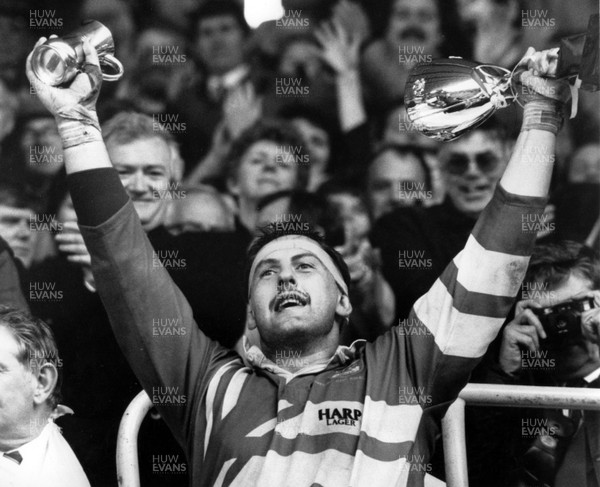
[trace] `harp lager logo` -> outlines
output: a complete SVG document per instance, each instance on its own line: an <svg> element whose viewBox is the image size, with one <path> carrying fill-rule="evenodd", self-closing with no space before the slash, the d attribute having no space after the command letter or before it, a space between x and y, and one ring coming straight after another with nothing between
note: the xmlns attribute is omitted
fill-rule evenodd
<svg viewBox="0 0 600 487"><path fill-rule="evenodd" d="M319 421L325 421L327 426L334 425L356 426L357 421L359 421L363 413L359 409L341 408L326 408L318 410L318 417Z"/></svg>

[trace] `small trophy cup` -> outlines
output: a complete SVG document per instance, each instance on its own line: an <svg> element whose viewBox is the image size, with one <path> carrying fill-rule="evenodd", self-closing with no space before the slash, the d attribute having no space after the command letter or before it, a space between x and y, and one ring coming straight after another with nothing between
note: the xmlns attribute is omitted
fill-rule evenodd
<svg viewBox="0 0 600 487"><path fill-rule="evenodd" d="M32 58L33 71L40 80L46 84L56 86L68 82L74 78L85 62L85 56L83 50L83 41L87 38L96 50L102 67L107 66L114 72L113 74L102 72L103 79L107 81L116 81L122 77L124 70L120 61L114 57L115 48L112 34L108 28L98 21L90 20L83 23L81 27L66 36L49 39L34 50Z"/></svg>

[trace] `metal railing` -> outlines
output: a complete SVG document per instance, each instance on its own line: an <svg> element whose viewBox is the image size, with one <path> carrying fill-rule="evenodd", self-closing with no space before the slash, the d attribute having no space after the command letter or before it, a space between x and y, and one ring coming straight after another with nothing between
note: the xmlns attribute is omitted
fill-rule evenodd
<svg viewBox="0 0 600 487"><path fill-rule="evenodd" d="M116 453L118 483L120 487L140 487L138 455L137 446L138 433L141 425L146 415L153 405L149 397L145 391L141 391L131 402L127 408L121 420L118 433Z"/></svg>
<svg viewBox="0 0 600 487"><path fill-rule="evenodd" d="M600 410L600 389L503 385L487 384L468 384L461 392L458 399L450 406L442 422L447 487L468 487L467 462L465 432L465 403L474 406L512 407L566 409ZM145 416L152 407L151 399L142 390L132 401L126 410L120 424L117 445L117 474L120 487L140 487L137 442L138 431Z"/></svg>
<svg viewBox="0 0 600 487"><path fill-rule="evenodd" d="M449 408L442 422L446 477L446 487L468 487L467 462L465 432L465 404L476 406L563 409L600 410L600 389L506 385L486 384L468 384L461 392L458 399Z"/></svg>

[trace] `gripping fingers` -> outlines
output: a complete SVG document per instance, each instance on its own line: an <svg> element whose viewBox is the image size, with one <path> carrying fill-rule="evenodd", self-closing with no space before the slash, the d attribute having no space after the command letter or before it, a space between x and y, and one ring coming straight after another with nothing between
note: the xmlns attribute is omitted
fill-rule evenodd
<svg viewBox="0 0 600 487"><path fill-rule="evenodd" d="M524 324L526 323L533 327L536 333L536 341L538 336L543 339L547 338L546 332L544 330L540 320L533 312L531 309L526 309L523 314L524 321L520 322Z"/></svg>
<svg viewBox="0 0 600 487"><path fill-rule="evenodd" d="M539 345L536 341L531 334L519 331L520 332L516 332L514 336L517 343L523 347L528 349L531 352L535 352L539 349Z"/></svg>
<svg viewBox="0 0 600 487"><path fill-rule="evenodd" d="M87 248L82 244L61 244L58 246L60 251L71 254L78 255L87 255L88 253Z"/></svg>
<svg viewBox="0 0 600 487"><path fill-rule="evenodd" d="M29 54L26 60L26 73L27 77L32 85L37 91L37 88L43 84L37 77L33 71L32 64L31 60L32 60L33 51L39 46L44 43L48 39L45 37L41 37L35 44L33 49Z"/></svg>
<svg viewBox="0 0 600 487"><path fill-rule="evenodd" d="M55 240L60 244L84 244L83 237L78 233L63 233L55 235Z"/></svg>
<svg viewBox="0 0 600 487"><path fill-rule="evenodd" d="M100 65L98 56L96 51L87 37L82 44L84 55L85 53L85 65L89 64L97 66L99 69Z"/></svg>
<svg viewBox="0 0 600 487"><path fill-rule="evenodd" d="M102 72L100 66L99 59L96 51L90 43L90 41L86 38L82 44L85 57L85 62L81 70L81 71L87 75L90 85L90 90L86 97L81 101L84 103L95 99L98 95L102 82Z"/></svg>
<svg viewBox="0 0 600 487"><path fill-rule="evenodd" d="M600 345L600 309L596 308L583 313L581 318L583 335L589 340L598 345Z"/></svg>
<svg viewBox="0 0 600 487"><path fill-rule="evenodd" d="M77 255L68 255L67 258L68 261L73 263L90 266L91 264L91 260L89 256Z"/></svg>

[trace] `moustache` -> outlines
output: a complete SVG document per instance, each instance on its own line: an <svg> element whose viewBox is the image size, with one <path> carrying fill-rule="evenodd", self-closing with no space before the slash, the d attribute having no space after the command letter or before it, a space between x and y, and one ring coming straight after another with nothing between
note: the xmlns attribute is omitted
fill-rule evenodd
<svg viewBox="0 0 600 487"><path fill-rule="evenodd" d="M296 306L304 306L310 303L310 296L306 293L297 289L293 289L291 290L281 290L276 296L273 303L273 308L276 312L287 307Z"/></svg>

